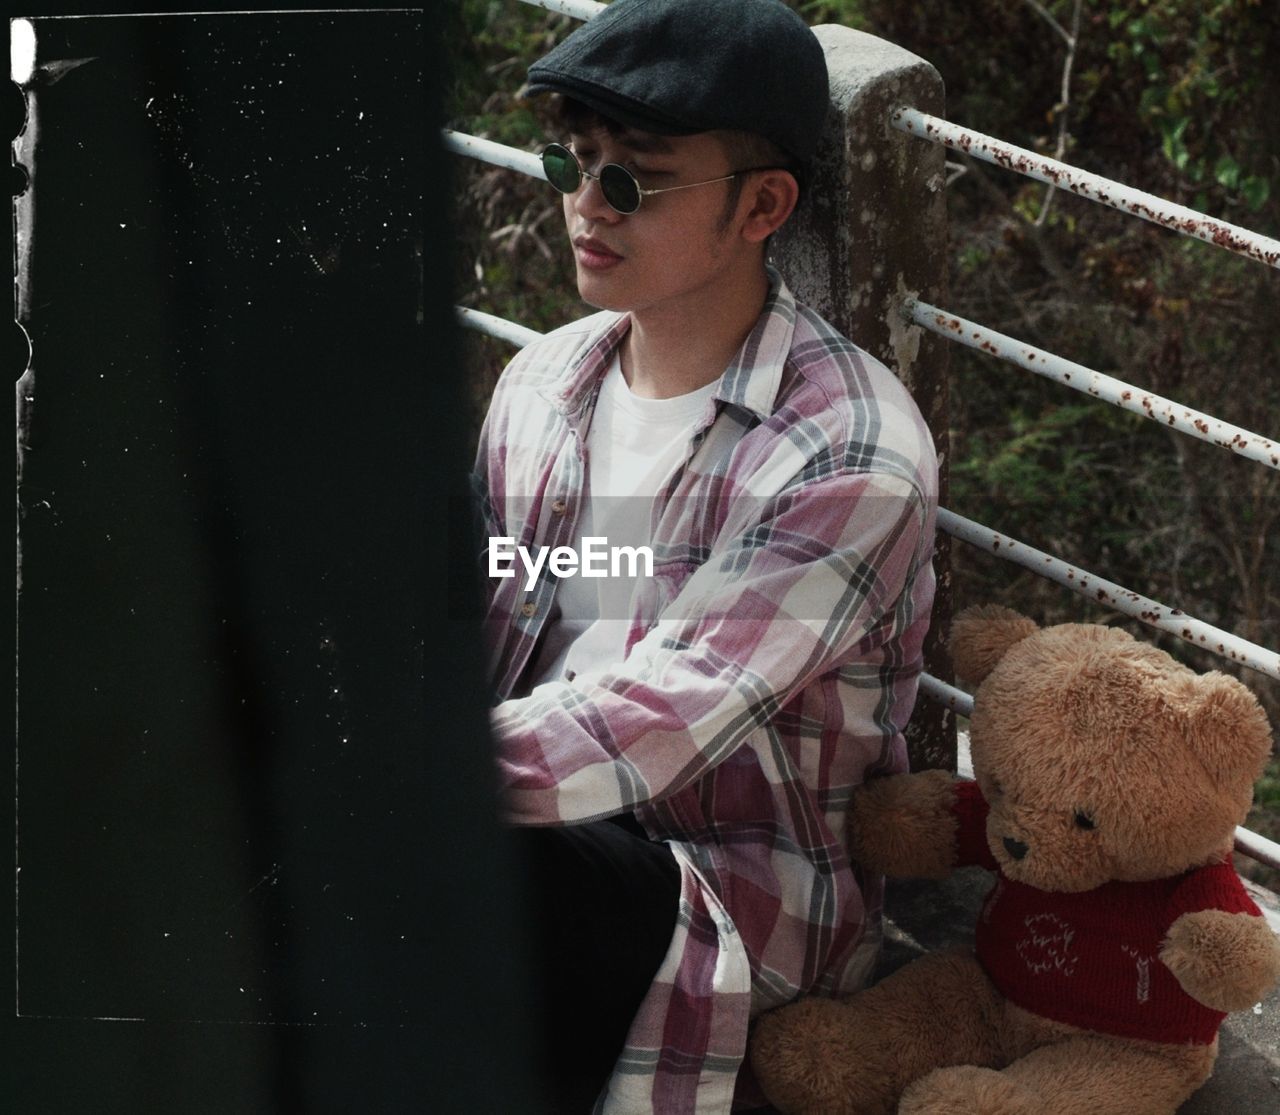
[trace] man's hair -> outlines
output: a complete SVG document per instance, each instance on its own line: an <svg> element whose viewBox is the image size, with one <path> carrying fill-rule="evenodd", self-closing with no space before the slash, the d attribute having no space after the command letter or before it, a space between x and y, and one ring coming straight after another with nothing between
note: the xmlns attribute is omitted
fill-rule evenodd
<svg viewBox="0 0 1280 1115"><path fill-rule="evenodd" d="M789 171L798 182L802 198L806 187L807 169L770 140L761 135L747 131L719 130L713 133L721 143L733 169L742 170L749 168L780 168ZM552 111L554 123L564 132L583 135L602 130L610 136L617 136L632 129L574 99L557 95ZM728 194L718 222L719 231L724 231L731 222L742 194L744 177L736 174L728 183Z"/></svg>
<svg viewBox="0 0 1280 1115"><path fill-rule="evenodd" d="M722 144L733 168L743 170L750 168L779 168L789 171L795 179L803 197L805 173L802 167L769 139L753 132L722 130L714 133ZM719 221L720 231L726 229L734 216L744 185L744 176L738 174L730 182L726 202Z"/></svg>

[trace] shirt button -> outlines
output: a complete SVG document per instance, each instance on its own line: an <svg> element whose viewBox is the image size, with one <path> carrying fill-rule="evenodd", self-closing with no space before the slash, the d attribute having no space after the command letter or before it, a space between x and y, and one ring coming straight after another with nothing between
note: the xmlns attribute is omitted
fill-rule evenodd
<svg viewBox="0 0 1280 1115"><path fill-rule="evenodd" d="M563 515L567 508L567 504L565 500L561 499L556 499L551 506L553 513L557 515Z"/></svg>
<svg viewBox="0 0 1280 1115"><path fill-rule="evenodd" d="M536 606L534 602L531 601L524 604L521 608L521 612L524 617L529 618L535 614L536 610Z"/></svg>

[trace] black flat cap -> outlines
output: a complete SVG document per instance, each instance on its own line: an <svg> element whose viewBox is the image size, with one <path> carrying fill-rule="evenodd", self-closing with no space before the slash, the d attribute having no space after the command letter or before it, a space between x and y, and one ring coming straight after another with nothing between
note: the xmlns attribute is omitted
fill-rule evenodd
<svg viewBox="0 0 1280 1115"><path fill-rule="evenodd" d="M828 75L821 45L803 20L779 0L615 0L606 9L568 37L528 70L529 93L555 92L570 97L625 126L664 135L682 135L721 129L740 130L762 135L803 163L816 152L828 103Z"/></svg>

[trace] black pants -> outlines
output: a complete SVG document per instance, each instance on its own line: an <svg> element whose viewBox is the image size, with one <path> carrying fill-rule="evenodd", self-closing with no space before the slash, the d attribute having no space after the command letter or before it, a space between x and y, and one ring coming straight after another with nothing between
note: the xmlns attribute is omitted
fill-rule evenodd
<svg viewBox="0 0 1280 1115"><path fill-rule="evenodd" d="M532 942L536 984L539 1067L543 1071L552 1112L567 1115L589 1112L623 1047L626 1033L668 948L677 918L681 873L667 846L648 840L632 814L617 818L578 826L511 830L528 879L533 908Z"/></svg>

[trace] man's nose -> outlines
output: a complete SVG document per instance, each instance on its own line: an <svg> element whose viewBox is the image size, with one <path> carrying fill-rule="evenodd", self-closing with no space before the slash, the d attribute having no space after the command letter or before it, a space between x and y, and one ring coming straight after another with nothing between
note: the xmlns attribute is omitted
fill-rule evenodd
<svg viewBox="0 0 1280 1115"><path fill-rule="evenodd" d="M617 220L622 216L607 203L598 179L583 177L581 186L571 197L572 203L576 211L583 219L596 222Z"/></svg>

